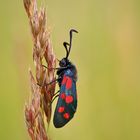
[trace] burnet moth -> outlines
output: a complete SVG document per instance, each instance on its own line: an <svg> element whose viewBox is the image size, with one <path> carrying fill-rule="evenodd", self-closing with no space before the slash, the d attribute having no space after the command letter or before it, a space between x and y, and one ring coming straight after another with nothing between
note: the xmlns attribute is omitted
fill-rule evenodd
<svg viewBox="0 0 140 140"><path fill-rule="evenodd" d="M55 97L59 96L58 97L58 99L54 114L53 123L56 128L58 128L62 127L68 123L73 117L76 111L77 105L77 94L76 87L77 75L77 71L75 66L68 58L71 50L72 44L72 37L73 33L78 33L75 29L71 29L69 33L70 33L70 41L69 43L65 42L63 44L65 48L66 52L66 57L59 61L59 68L55 68L57 69L57 74L58 76L57 81L60 88L60 90L56 93L58 93Z"/></svg>

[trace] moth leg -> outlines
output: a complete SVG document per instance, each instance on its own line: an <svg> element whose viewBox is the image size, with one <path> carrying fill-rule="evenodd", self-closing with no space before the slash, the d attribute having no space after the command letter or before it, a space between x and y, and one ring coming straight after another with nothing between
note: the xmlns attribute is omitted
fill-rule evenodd
<svg viewBox="0 0 140 140"><path fill-rule="evenodd" d="M60 78L58 78L54 80L49 83L45 84L48 85L49 85L53 83L58 81Z"/></svg>
<svg viewBox="0 0 140 140"><path fill-rule="evenodd" d="M54 69L56 70L65 69L69 67L60 67L54 68L50 68L44 65L42 65L44 68L49 69Z"/></svg>
<svg viewBox="0 0 140 140"><path fill-rule="evenodd" d="M57 81L61 78L58 78L54 80L49 83L48 83L41 85L38 83L36 84L41 87L42 87L46 85L49 85L55 82L59 82Z"/></svg>
<svg viewBox="0 0 140 140"><path fill-rule="evenodd" d="M53 101L60 95L58 94L60 91L59 89L54 95L54 97L51 102L52 105Z"/></svg>
<svg viewBox="0 0 140 140"><path fill-rule="evenodd" d="M60 91L59 89L55 94L54 92L54 96L56 96Z"/></svg>
<svg viewBox="0 0 140 140"><path fill-rule="evenodd" d="M44 68L49 69L53 69L57 70L61 68L50 68L44 65L42 65Z"/></svg>

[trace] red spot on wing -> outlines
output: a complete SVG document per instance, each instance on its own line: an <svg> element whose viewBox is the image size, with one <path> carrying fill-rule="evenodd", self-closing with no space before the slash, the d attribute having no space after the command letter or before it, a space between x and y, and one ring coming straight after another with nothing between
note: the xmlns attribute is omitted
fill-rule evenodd
<svg viewBox="0 0 140 140"><path fill-rule="evenodd" d="M64 76L62 81L62 85L64 85L65 84L67 80L67 76Z"/></svg>
<svg viewBox="0 0 140 140"><path fill-rule="evenodd" d="M66 88L66 89L70 89L72 86L72 79L68 77L67 76Z"/></svg>
<svg viewBox="0 0 140 140"><path fill-rule="evenodd" d="M68 97L67 95L65 99L66 103L68 103L68 104L73 102L73 96L69 95Z"/></svg>
<svg viewBox="0 0 140 140"><path fill-rule="evenodd" d="M65 119L69 119L70 116L69 113L64 113L63 116Z"/></svg>
<svg viewBox="0 0 140 140"><path fill-rule="evenodd" d="M58 109L59 114L60 113L64 112L64 109L66 109L62 106L61 105Z"/></svg>
<svg viewBox="0 0 140 140"><path fill-rule="evenodd" d="M65 99L66 98L66 94L65 93L61 93L60 97L61 99Z"/></svg>

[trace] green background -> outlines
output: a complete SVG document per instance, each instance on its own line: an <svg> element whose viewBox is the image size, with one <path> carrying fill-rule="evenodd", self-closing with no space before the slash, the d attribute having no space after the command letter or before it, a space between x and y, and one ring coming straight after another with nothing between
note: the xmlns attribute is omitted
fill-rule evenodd
<svg viewBox="0 0 140 140"><path fill-rule="evenodd" d="M139 0L67 0L47 0L42 2L47 6L48 24L52 31L52 41L57 58L61 59L65 55L65 51L62 45L63 41L68 40L70 35L68 33L70 28L76 28L80 33L75 35L73 41L73 45L70 58L76 65L78 70L78 80L77 84L78 98L78 109L73 120L61 129L55 129L51 123L49 134L53 140L126 140L140 140L140 4ZM0 140L28 140L30 139L27 132L24 119L24 105L28 98L30 93L28 68L35 69L32 60L32 49L33 45L27 16L24 9L22 0L0 0L0 81Z"/></svg>

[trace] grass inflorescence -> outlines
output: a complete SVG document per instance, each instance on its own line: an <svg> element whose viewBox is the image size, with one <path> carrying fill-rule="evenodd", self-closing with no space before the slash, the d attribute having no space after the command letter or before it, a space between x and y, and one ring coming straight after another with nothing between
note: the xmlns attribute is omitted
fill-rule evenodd
<svg viewBox="0 0 140 140"><path fill-rule="evenodd" d="M23 0L25 9L28 16L29 22L30 24L34 47L33 48L33 59L35 67L35 75L34 77L31 70L29 70L31 86L31 91L32 93L30 101L25 105L25 116L26 124L28 131L29 134L32 140L49 140L48 134L46 132L45 125L46 125L44 120L46 119L49 126L49 124L51 116L51 102L54 95L55 89L55 82L51 83L53 84L47 84L49 83L54 80L55 80L55 73L54 69L46 69L43 65L43 61L44 59L46 63L49 68L54 68L56 65L56 60L55 55L53 51L53 49L50 38L50 33L48 29L46 27L47 22L45 8L41 7L39 11L37 5L37 0Z"/></svg>

